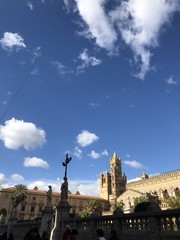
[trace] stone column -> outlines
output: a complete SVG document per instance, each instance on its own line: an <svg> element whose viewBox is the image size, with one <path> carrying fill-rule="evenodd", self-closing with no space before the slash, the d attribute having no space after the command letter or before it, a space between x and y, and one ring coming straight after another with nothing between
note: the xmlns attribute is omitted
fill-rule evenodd
<svg viewBox="0 0 180 240"><path fill-rule="evenodd" d="M43 211L43 215L41 223L40 232L40 236L42 236L42 234L45 230L46 231L50 233L52 228L53 222L54 211L53 207L48 207L46 206Z"/></svg>
<svg viewBox="0 0 180 240"><path fill-rule="evenodd" d="M49 232L50 233L52 228L53 220L54 211L52 203L52 187L50 186L48 186L49 190L47 192L47 202L45 208L43 210L43 215L41 223L40 234L42 237L42 233L45 231Z"/></svg>
<svg viewBox="0 0 180 240"><path fill-rule="evenodd" d="M61 186L61 196L60 201L56 209L55 220L54 227L51 232L50 240L60 240L62 239L63 229L64 231L63 226L64 220L66 220L69 218L69 214L71 206L69 205L68 200L68 188L67 171L67 167L72 158L67 156L69 155L67 154L66 153L66 158L64 162L62 162L63 167L65 167L65 170L64 181Z"/></svg>
<svg viewBox="0 0 180 240"><path fill-rule="evenodd" d="M69 204L67 200L68 186L67 178L64 178L64 182L62 183L61 190L61 199L56 209L55 220L54 227L51 232L50 240L60 240L62 239L63 229L64 231L63 224L64 220L67 220L69 218L69 214L71 206Z"/></svg>

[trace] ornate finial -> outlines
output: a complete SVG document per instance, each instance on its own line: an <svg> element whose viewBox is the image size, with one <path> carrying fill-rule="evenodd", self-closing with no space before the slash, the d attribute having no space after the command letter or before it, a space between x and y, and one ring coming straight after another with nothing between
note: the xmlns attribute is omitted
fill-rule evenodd
<svg viewBox="0 0 180 240"><path fill-rule="evenodd" d="M66 154L66 158L64 162L62 162L62 164L65 168L65 172L64 179L66 182L67 178L67 166L72 159L72 157L68 157L68 154Z"/></svg>
<svg viewBox="0 0 180 240"><path fill-rule="evenodd" d="M113 158L115 158L116 160L117 156L116 151L114 151Z"/></svg>

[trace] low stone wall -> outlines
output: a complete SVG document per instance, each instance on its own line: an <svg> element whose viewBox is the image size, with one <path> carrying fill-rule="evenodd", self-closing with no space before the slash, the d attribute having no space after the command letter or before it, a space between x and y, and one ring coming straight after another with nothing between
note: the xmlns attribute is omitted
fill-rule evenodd
<svg viewBox="0 0 180 240"><path fill-rule="evenodd" d="M116 229L117 233L120 240L140 240L138 239L145 240L180 240L180 209L175 210L171 210L137 213L126 214L118 213L118 211L116 215L108 216L93 216L86 218L77 218L73 220L68 220L63 223L68 224L73 228L78 229L79 233L79 240L83 240L86 239L90 240L96 239L96 229L101 227L104 231L106 239L109 239L111 229Z"/></svg>
<svg viewBox="0 0 180 240"><path fill-rule="evenodd" d="M30 223L18 223L14 224L12 228L12 232L14 236L15 240L22 240L27 232L34 227L37 226L40 228L40 222L32 222ZM1 235L5 232L7 231L7 225L0 225L0 233Z"/></svg>
<svg viewBox="0 0 180 240"><path fill-rule="evenodd" d="M175 210L156 211L137 213L123 214L123 213L116 211L114 215L104 216L94 216L83 218L77 217L73 219L66 219L63 224L64 226L68 223L71 227L71 229L76 228L79 233L79 240L92 240L96 239L96 229L101 228L104 230L106 240L110 239L109 238L111 229L116 229L117 233L120 240L176 240L180 240L180 208ZM12 231L14 235L16 240L22 240L28 230L35 226L40 226L40 222L25 223L27 224L19 223L14 224ZM7 229L7 225L0 225L0 234L4 233ZM55 240L60 240L59 238Z"/></svg>

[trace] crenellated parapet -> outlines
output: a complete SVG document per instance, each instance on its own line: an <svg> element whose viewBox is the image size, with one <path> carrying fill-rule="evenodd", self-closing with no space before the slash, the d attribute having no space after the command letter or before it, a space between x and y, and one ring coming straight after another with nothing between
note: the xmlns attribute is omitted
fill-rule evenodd
<svg viewBox="0 0 180 240"><path fill-rule="evenodd" d="M170 172L154 176L147 178L142 179L140 180L127 183L127 187L129 188L130 186L132 189L133 185L135 187L147 185L162 184L163 182L166 183L169 181L180 180L180 170L176 170L178 171Z"/></svg>

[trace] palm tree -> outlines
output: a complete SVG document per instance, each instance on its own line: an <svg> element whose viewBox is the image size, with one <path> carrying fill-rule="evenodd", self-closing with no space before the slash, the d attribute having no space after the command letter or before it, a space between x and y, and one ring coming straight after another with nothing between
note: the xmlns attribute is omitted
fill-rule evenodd
<svg viewBox="0 0 180 240"><path fill-rule="evenodd" d="M28 190L27 189L26 185L20 184L16 185L15 186L16 190L12 195L12 203L13 209L16 209L20 202L23 202L26 198L26 194L25 196L24 190Z"/></svg>

